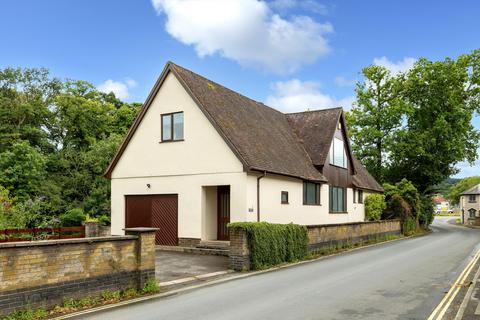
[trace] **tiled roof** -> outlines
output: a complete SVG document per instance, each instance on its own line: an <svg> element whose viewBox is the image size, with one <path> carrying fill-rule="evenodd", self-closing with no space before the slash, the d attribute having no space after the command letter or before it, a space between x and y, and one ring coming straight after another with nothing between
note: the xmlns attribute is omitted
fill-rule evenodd
<svg viewBox="0 0 480 320"><path fill-rule="evenodd" d="M235 149L246 165L250 169L282 174L309 180L326 181L323 175L314 167L310 158L304 147L299 141L289 124L284 114L259 102L255 101L177 65L172 64L174 70L191 92L192 96L196 98L200 106L230 143L231 147Z"/></svg>
<svg viewBox="0 0 480 320"><path fill-rule="evenodd" d="M328 181L317 168L324 165L337 123L342 117L342 108L337 108L291 114L284 114L259 102L253 100L180 66L169 62L148 97L140 113L106 171L105 176L110 177L113 169L141 121L168 73L173 72L185 89L195 101L208 119L243 164L246 170L261 171L315 181ZM354 166L356 173L353 180L356 187L380 191L384 190L359 162L355 159Z"/></svg>
<svg viewBox="0 0 480 320"><path fill-rule="evenodd" d="M475 195L480 194L480 184L477 185L459 194L464 195Z"/></svg>
<svg viewBox="0 0 480 320"><path fill-rule="evenodd" d="M295 132L300 138L311 158L313 165L320 166L324 165L336 127L342 113L342 108L333 108L331 109L327 109L303 112L286 114L288 120L294 129Z"/></svg>
<svg viewBox="0 0 480 320"><path fill-rule="evenodd" d="M355 167L357 171L352 180L353 180L353 184L358 188L366 189L374 191L383 192L384 190L383 188L367 170L360 162L360 161L353 156L353 160L355 164Z"/></svg>

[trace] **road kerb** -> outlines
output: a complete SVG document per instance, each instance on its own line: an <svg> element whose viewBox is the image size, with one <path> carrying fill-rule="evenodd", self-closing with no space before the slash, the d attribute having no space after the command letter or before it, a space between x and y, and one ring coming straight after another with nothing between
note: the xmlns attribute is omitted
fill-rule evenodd
<svg viewBox="0 0 480 320"><path fill-rule="evenodd" d="M442 319L451 303L458 293L460 289L460 285L466 278L470 273L473 268L480 257L480 251L479 249L464 269L451 287L447 293L440 302L427 319L428 320L440 320Z"/></svg>
<svg viewBox="0 0 480 320"><path fill-rule="evenodd" d="M463 318L464 312L471 297L473 293L475 286L476 285L471 285L473 286L470 286L462 302L456 315L454 320L459 320ZM476 283L477 282L479 277L480 277L480 268L479 268L476 273L472 281L474 283Z"/></svg>

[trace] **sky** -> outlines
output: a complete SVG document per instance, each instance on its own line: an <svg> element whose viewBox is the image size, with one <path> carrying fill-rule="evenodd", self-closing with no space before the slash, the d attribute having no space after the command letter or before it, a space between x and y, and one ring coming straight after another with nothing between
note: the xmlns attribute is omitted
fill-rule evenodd
<svg viewBox="0 0 480 320"><path fill-rule="evenodd" d="M5 0L0 2L0 67L46 67L56 77L87 80L103 91L113 91L121 100L143 102L167 61L171 60L247 96L285 112L291 112L340 106L348 109L354 100L355 81L362 80L360 72L363 67L372 64L384 65L394 73L405 71L421 56L435 61L457 56L480 47L480 18L480 2L474 0L468 1L402 1L398 0L386 1L243 0L101 0L66 1L62 0ZM480 159L473 167L465 163L459 164L460 173L456 177L480 174ZM480 117L474 119L474 126L480 130Z"/></svg>

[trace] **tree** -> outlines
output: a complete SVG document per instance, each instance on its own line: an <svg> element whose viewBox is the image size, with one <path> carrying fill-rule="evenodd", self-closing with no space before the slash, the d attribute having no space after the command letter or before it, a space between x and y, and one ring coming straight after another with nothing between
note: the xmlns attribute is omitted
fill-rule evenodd
<svg viewBox="0 0 480 320"><path fill-rule="evenodd" d="M16 142L9 148L0 154L0 185L4 186L9 191L11 195L21 200L25 200L31 197L38 195L42 184L46 177L45 162L45 157L34 147L30 146L26 140L20 142Z"/></svg>
<svg viewBox="0 0 480 320"><path fill-rule="evenodd" d="M110 183L102 175L120 142L133 122L140 109L140 103L126 103L116 98L113 93L106 94L98 91L95 87L86 81L76 80L65 81L51 77L47 69L36 69L6 68L0 71L0 198L8 191L9 205L0 208L0 226L5 220L12 226L24 227L46 225L71 209L80 208L102 221L108 221L110 210Z"/></svg>
<svg viewBox="0 0 480 320"><path fill-rule="evenodd" d="M403 113L402 102L400 98L401 83L399 78L392 76L390 72L385 68L380 66L372 65L361 70L366 81L357 84L356 90L357 98L356 102L350 113L347 113L347 121L352 139L354 152L359 158L371 174L380 182L384 182L384 170L387 155L394 140L396 130L400 127Z"/></svg>
<svg viewBox="0 0 480 320"><path fill-rule="evenodd" d="M479 110L480 90L479 72L480 66L480 50L476 50L470 54L461 56L457 60L447 59L443 61L433 62L421 58L406 75L402 83L402 99L406 105L405 124L395 135L396 143L392 145L389 156L391 164L388 169L388 178L392 181L397 181L405 177L414 183L421 193L427 193L431 191L431 187L459 171L454 166L462 161L474 162L477 157L480 135L471 123L474 112Z"/></svg>
<svg viewBox="0 0 480 320"><path fill-rule="evenodd" d="M480 183L480 176L470 176L472 177L467 177L463 179L453 186L450 191L447 197L451 200L452 204L457 204L459 203L460 193L469 189Z"/></svg>
<svg viewBox="0 0 480 320"><path fill-rule="evenodd" d="M480 138L480 134L471 123L473 114L480 111L480 49L454 60L448 58L443 61L433 62L423 58L417 61L412 69L406 73L393 76L381 68L374 66L364 69L365 81L357 86L357 100L356 105L348 117L354 152L371 173L380 181L397 182L405 178L412 182L424 196L433 191L435 186L457 172L456 165L462 161L472 162L476 160Z"/></svg>
<svg viewBox="0 0 480 320"><path fill-rule="evenodd" d="M49 129L52 115L50 107L54 97L58 93L62 86L61 82L57 79L49 77L48 69L31 69L7 68L0 71L0 152L4 151L10 146L17 141L28 141L30 145L37 147L43 152L47 152L51 151L51 145L48 140L49 136L47 129Z"/></svg>

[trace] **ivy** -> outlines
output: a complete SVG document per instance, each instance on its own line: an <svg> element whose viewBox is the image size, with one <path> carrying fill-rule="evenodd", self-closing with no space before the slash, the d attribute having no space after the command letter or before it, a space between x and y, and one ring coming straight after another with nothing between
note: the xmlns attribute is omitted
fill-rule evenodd
<svg viewBox="0 0 480 320"><path fill-rule="evenodd" d="M229 224L229 228L240 228L244 230L247 236L249 251L250 249L251 269L263 269L283 263L301 260L306 258L308 253L308 236L306 227L294 224L275 224L264 222L238 222Z"/></svg>

